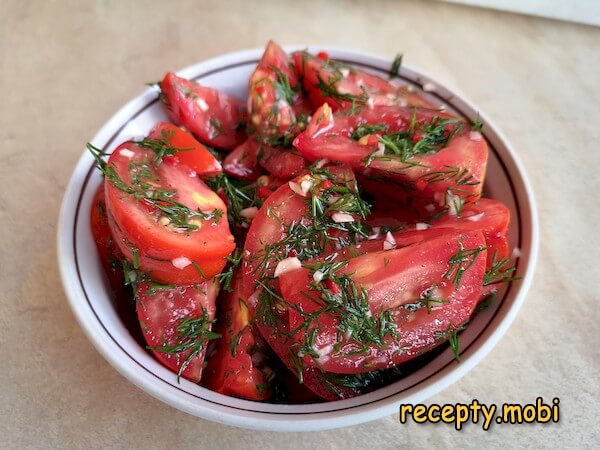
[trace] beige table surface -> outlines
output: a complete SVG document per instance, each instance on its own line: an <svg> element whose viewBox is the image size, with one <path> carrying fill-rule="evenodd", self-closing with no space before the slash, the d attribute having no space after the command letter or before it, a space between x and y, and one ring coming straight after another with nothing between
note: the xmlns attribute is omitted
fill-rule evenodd
<svg viewBox="0 0 600 450"><path fill-rule="evenodd" d="M51 447L75 448L128 447L143 448L180 447L281 449L292 445L305 448L510 447L524 446L598 448L600 403L600 245L597 236L600 219L600 29L440 3L388 1L276 2L154 2L97 1L79 2L0 0L0 448ZM396 416L345 429L307 434L283 434L248 431L215 424L184 414L150 397L120 376L92 347L73 318L61 286L56 262L55 233L61 195L85 143L118 107L141 91L143 82L159 78L165 72L224 52L263 45L271 37L284 44L327 44L355 48L391 57L399 50L406 54L405 61L423 69L466 94L497 121L519 151L537 194L542 230L540 259L535 280L524 306L508 333L484 361L455 385L432 398L430 402L532 402L537 396L561 398L560 424L497 426L486 433L473 424L458 433L449 425L399 425Z"/></svg>

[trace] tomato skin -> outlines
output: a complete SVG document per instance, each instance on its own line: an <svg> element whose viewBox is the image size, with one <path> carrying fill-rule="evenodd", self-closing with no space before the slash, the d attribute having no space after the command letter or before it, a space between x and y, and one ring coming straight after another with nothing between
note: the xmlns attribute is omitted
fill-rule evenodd
<svg viewBox="0 0 600 450"><path fill-rule="evenodd" d="M405 183L411 198L443 204L445 199L445 192L449 189L453 190L466 201L474 201L480 197L485 175L488 155L487 143L479 133L472 136L469 125L463 124L463 129L451 138L446 147L431 155L413 156L408 164L397 158L374 159L367 164L367 159L378 150L378 144L370 141L363 145L351 138L352 132L360 125L386 124L389 132L408 130L414 113L418 124L422 126L438 117L442 119L451 119L452 115L431 110L402 107L379 106L363 109L358 115L334 114L328 105L323 105L313 116L308 128L295 138L293 145L309 162L324 159L346 164L368 176L384 180L387 178ZM460 173L466 170L467 178Z"/></svg>
<svg viewBox="0 0 600 450"><path fill-rule="evenodd" d="M210 177L222 172L222 168L220 162L199 142L190 134L180 128L168 122L158 122L153 128L149 134L148 138L159 140L164 139L173 147L187 150L178 152L175 155L162 157L164 162L187 166L199 176L204 177Z"/></svg>
<svg viewBox="0 0 600 450"><path fill-rule="evenodd" d="M300 174L307 166L306 160L294 150L280 149L271 147L265 144L261 144L259 148L258 159L261 166L269 173L278 178L286 179L290 179Z"/></svg>
<svg viewBox="0 0 600 450"><path fill-rule="evenodd" d="M296 67L300 67L303 79L303 85L309 95L313 108L318 108L326 102L333 110L352 108L352 101L343 98L344 95L350 95L359 98L366 95L368 99L367 104L371 106L392 105L433 108L434 106L417 92L412 92L407 85L398 85L373 74L332 61L326 53L320 54L316 58L306 52L297 52L293 56ZM332 86L337 95L330 92L325 92L318 87L323 84Z"/></svg>
<svg viewBox="0 0 600 450"><path fill-rule="evenodd" d="M222 210L222 215L219 220L214 219L199 219L200 227L197 231L180 232L159 224L157 213L143 201L138 201L118 188L107 178L105 182L105 190L110 229L120 249L129 261L135 264L134 247L139 259L139 269L150 274L155 280L169 284L191 284L205 281L220 272L226 263L226 258L234 250L235 245L227 220L226 208L222 200L198 178L190 177L187 168L183 169L176 164L161 163L157 168L148 163L153 160L153 152L142 148L131 142L126 142L117 148L109 158L107 166L113 169L126 185L131 185L132 166L144 163L161 189L176 190L174 199L193 210L199 209L204 212ZM190 263L178 269L173 261L183 257Z"/></svg>
<svg viewBox="0 0 600 450"><path fill-rule="evenodd" d="M214 320L216 310L215 301L218 293L219 285L217 281L212 280L198 285L177 286L170 289L161 289L152 294L150 283L144 282L138 283L136 308L142 331L147 343L156 359L162 364L173 372L178 373L191 351L185 350L179 353L169 353L151 348L169 345L177 345L181 343L181 337L176 329L183 319L199 319L206 313L209 321ZM198 355L191 358L181 375L185 379L197 383L201 378L207 344L204 344L204 348Z"/></svg>
<svg viewBox="0 0 600 450"><path fill-rule="evenodd" d="M232 149L243 142L245 135L240 125L244 119L238 102L235 98L217 90L177 76L173 72L168 72L160 83L161 99L165 105L169 117L176 123L184 126L194 134L202 143L227 150Z"/></svg>
<svg viewBox="0 0 600 450"><path fill-rule="evenodd" d="M108 222L108 217L105 199L104 186L101 185L97 190L92 202L92 206L90 216L90 222L92 233L100 258L102 264L109 281L112 290L117 293L122 293L123 289L124 278L120 262L124 257L117 245L111 233Z"/></svg>
<svg viewBox="0 0 600 450"><path fill-rule="evenodd" d="M265 368L265 358L262 339L255 339L246 300L239 294L240 276L235 276L232 286L233 291L224 296L220 304L219 319L216 330L222 336L216 345L215 352L210 358L203 379L203 384L210 389L223 394L245 399L258 401L267 400L271 395L271 390L265 374L260 370Z"/></svg>
<svg viewBox="0 0 600 450"><path fill-rule="evenodd" d="M259 146L253 138L248 138L242 144L237 147L229 154L225 158L223 164L224 169L227 174L238 179L249 180L253 180L259 177L262 172L257 159L259 148Z"/></svg>
<svg viewBox="0 0 600 450"><path fill-rule="evenodd" d="M369 253L350 259L348 265L339 272L349 274L357 286L365 286L369 301L369 308L374 316L385 310L392 311L392 320L396 324L397 338L387 335L383 347L367 343L367 350L356 354L357 345L349 338L338 341L337 319L327 314L321 314L311 328L317 330L313 348L322 352L318 359L318 363L325 371L344 374L361 373L389 367L407 361L445 341L448 330L457 329L470 318L481 295L481 288L485 267L485 239L479 231L461 233L449 231L442 236L417 243L399 249ZM316 295L316 291L307 288L311 278L307 268L283 273L279 278L281 292L286 301L301 309L306 315L320 308L318 301L309 299L306 295ZM465 249L481 249L471 266L463 274L458 289L445 275L450 267L448 262L459 250L459 244ZM430 311L423 306L414 311L405 309L402 305L415 303L426 290L435 288L435 297L445 299L450 303L438 304ZM290 330L298 329L304 320L302 314L289 307ZM308 332L302 330L295 335L296 342L304 343ZM305 356L303 362L317 368L317 362L309 356ZM332 346L342 343L339 351L332 352Z"/></svg>

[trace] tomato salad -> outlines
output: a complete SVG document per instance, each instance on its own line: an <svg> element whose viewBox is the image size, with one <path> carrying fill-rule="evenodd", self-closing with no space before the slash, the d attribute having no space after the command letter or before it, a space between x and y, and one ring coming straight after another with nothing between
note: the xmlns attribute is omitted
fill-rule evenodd
<svg viewBox="0 0 600 450"><path fill-rule="evenodd" d="M489 150L480 125L443 111L418 90L397 80L400 58L395 61L388 79L331 59L328 54L300 51L289 55L271 41L249 80L249 94L246 102L170 72L158 83L159 97L172 123L158 122L145 139L123 142L111 154L87 144L105 178L92 205L92 232L117 302L137 316L138 333L157 360L180 377L226 395L257 401L294 402L330 401L357 396L405 376L418 361L451 346L458 360L458 335L500 284L515 280L507 238L510 214L503 203L481 196Z"/></svg>

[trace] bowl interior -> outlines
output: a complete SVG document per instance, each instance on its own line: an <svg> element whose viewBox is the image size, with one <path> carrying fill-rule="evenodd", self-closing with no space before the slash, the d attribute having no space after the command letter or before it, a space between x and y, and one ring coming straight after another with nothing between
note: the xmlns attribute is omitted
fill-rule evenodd
<svg viewBox="0 0 600 450"><path fill-rule="evenodd" d="M485 116L481 115L484 124L483 133L490 145L490 155L484 195L503 201L510 209L512 215L509 237L510 246L520 248L521 254L516 260L517 273L523 280L502 287L491 306L475 316L460 338L462 361L456 364L451 349L441 349L436 356L401 380L371 393L356 398L334 402L305 405L286 405L252 402L224 396L184 380L178 383L176 375L163 367L133 338L111 298L90 231L89 218L92 198L101 181L100 173L94 169L92 157L84 153L78 164L64 199L59 230L59 253L63 280L73 309L84 330L103 355L122 373L136 384L167 403L196 415L225 423L254 428L288 430L322 429L360 422L396 412L398 403L421 401L449 385L473 367L491 348L504 332L518 309L528 286L536 257L537 233L536 217L529 185L511 148ZM150 88L125 106L105 125L91 143L109 152L125 140L143 137L157 121L166 119L154 88ZM241 99L246 99L248 79L262 51L247 51L224 56L189 67L178 73L207 85L221 89ZM478 113L470 104L428 77L402 66L401 80L418 88L427 82L435 84L436 90L427 94L431 99L455 114L474 119ZM387 76L390 61L351 52L330 50L332 56L366 70Z"/></svg>

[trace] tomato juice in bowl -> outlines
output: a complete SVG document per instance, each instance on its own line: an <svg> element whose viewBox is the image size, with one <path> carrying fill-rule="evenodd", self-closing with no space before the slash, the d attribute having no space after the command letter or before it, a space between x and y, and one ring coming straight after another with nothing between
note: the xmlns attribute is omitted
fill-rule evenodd
<svg viewBox="0 0 600 450"><path fill-rule="evenodd" d="M441 346L410 362L399 379L372 392L348 399L307 404L285 404L243 400L218 393L183 378L158 362L148 351L130 308L119 307L123 302L114 299L102 270L90 231L89 219L96 190L101 183L100 173L93 167L93 158L86 153L78 164L64 198L58 235L61 272L71 305L82 327L105 358L130 380L159 399L197 416L237 426L275 430L312 430L351 425L395 413L400 403L422 401L454 382L481 360L506 330L518 310L530 283L537 254L537 218L531 189L514 150L482 113L480 118L484 125L481 131L489 146L487 176L484 186L485 196L503 202L511 212L511 222L508 231L509 248L519 248L520 256L513 258L516 268L515 275L523 278L501 287L495 301L486 309L475 315L460 336L460 363L455 362L452 348ZM106 124L91 143L110 152L123 142L135 137L146 135L156 123L167 118L157 98L156 90L149 89L124 107ZM223 91L242 100L247 97L248 81L263 53L258 50L225 55L190 67L177 74ZM400 80L417 89L427 87L423 97L435 106L444 105L448 113L474 121L479 112L468 103L428 77L403 66L399 73ZM367 72L387 77L392 63L382 59L353 52L330 50L330 56Z"/></svg>

